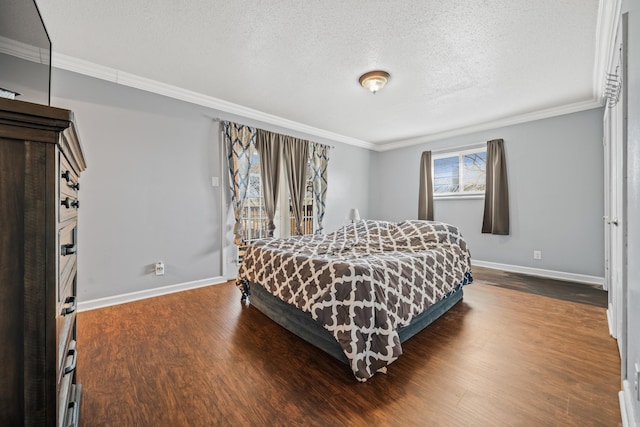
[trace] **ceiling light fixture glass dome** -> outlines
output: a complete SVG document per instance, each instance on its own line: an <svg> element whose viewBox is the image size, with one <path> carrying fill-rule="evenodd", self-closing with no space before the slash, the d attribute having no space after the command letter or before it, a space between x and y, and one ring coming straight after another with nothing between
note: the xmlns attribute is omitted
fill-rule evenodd
<svg viewBox="0 0 640 427"><path fill-rule="evenodd" d="M383 88L388 82L390 78L390 74L388 72L379 70L374 70L376 71L371 71L364 74L359 78L359 82L363 88L367 89L374 94L379 90Z"/></svg>

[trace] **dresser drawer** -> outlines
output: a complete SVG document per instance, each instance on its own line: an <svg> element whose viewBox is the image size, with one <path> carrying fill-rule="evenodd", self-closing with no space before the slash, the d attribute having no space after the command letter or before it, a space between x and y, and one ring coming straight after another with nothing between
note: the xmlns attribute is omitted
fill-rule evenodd
<svg viewBox="0 0 640 427"><path fill-rule="evenodd" d="M67 408L65 421L64 426L69 427L75 427L79 426L79 422L80 408L82 393L82 386L79 384L72 384L69 402Z"/></svg>
<svg viewBox="0 0 640 427"><path fill-rule="evenodd" d="M75 370L78 356L76 346L76 341L72 340L68 348L64 361L62 372L62 378L59 384L58 391L58 427L66 427L70 422L70 408L75 413L76 405L74 402L74 386ZM74 418L77 419L77 413Z"/></svg>
<svg viewBox="0 0 640 427"><path fill-rule="evenodd" d="M79 206L78 194L80 186L78 176L73 170L63 154L59 154L59 173L60 171L59 182L59 221L63 222L76 217Z"/></svg>
<svg viewBox="0 0 640 427"><path fill-rule="evenodd" d="M74 312L65 315L59 315L57 321L57 341L58 345L57 364L58 374L56 380L59 386L64 376L64 372L72 342L75 340L76 317L76 313Z"/></svg>
<svg viewBox="0 0 640 427"><path fill-rule="evenodd" d="M59 185L60 193L60 199L64 199L65 197L69 197L74 199L78 199L78 192L80 188L79 179L77 174L73 170L70 165L65 156L61 154L60 157L60 164L59 168L60 172L60 181Z"/></svg>
<svg viewBox="0 0 640 427"><path fill-rule="evenodd" d="M70 219L78 218L77 217L80 204L79 200L76 197L64 196L60 198L59 213L59 221L64 222Z"/></svg>
<svg viewBox="0 0 640 427"><path fill-rule="evenodd" d="M73 291L67 289L72 281L77 269L77 257L76 253L77 247L77 231L76 222L72 221L58 230L59 238L59 258L58 273L59 277L57 285L57 300L58 304L65 301L66 297L70 296Z"/></svg>
<svg viewBox="0 0 640 427"><path fill-rule="evenodd" d="M58 306L62 307L66 303L69 298L75 295L75 291L76 289L75 285L77 276L77 263L75 262L71 262L67 265L68 273L67 275L65 271L65 280L59 280L57 285L58 287ZM62 311L62 308L58 309Z"/></svg>

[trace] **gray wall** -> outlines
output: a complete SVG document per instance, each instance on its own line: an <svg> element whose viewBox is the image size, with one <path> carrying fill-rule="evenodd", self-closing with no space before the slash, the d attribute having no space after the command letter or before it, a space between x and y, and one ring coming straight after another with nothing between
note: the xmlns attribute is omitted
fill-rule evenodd
<svg viewBox="0 0 640 427"><path fill-rule="evenodd" d="M634 389L634 380L637 380L636 366L640 366L640 309L640 162L640 1L632 0L623 5L623 11L628 11L628 108L627 183L627 242L628 246L627 259L627 289L626 304L627 326L627 354L623 356L623 364L626 358L626 369L628 382L628 391L631 396L631 413L636 425L640 425L640 402Z"/></svg>
<svg viewBox="0 0 640 427"><path fill-rule="evenodd" d="M214 137L217 127L202 108L170 99L69 72L54 69L52 80L52 105L74 110L88 166L81 178L81 208L79 212L79 297L82 301L218 276L221 272L220 253L220 217L219 190L210 186L210 178L219 163ZM166 270L164 277L151 274L151 266L158 260L164 261Z"/></svg>
<svg viewBox="0 0 640 427"><path fill-rule="evenodd" d="M49 66L23 59L10 55L4 53L0 53L0 87L21 94L15 98L22 101L44 104L49 105Z"/></svg>
<svg viewBox="0 0 640 427"><path fill-rule="evenodd" d="M317 138L234 116L225 115L218 111L55 68L52 77L52 105L74 110L88 166L81 178L82 207L79 218L79 297L83 301L221 276L222 232L229 236L230 226L221 228L221 218L229 209L220 205L220 192L223 187L211 187L211 176L225 177L220 170L220 143L219 124L211 119L219 117L336 146L330 152L329 181L325 227L330 231L342 225L350 206L360 207L366 216L370 152L366 150ZM165 262L166 272L164 276L154 276L151 265L160 260Z"/></svg>
<svg viewBox="0 0 640 427"><path fill-rule="evenodd" d="M348 223L347 216L350 207L357 208L362 218L370 218L369 201L370 181L372 158L376 155L372 151L344 144L335 144L335 149L331 150L329 168L329 187L327 197L327 216L325 220L325 228L329 233Z"/></svg>
<svg viewBox="0 0 640 427"><path fill-rule="evenodd" d="M473 259L484 261L602 277L604 273L603 250L603 187L602 108L582 112L490 130L411 147L403 148L377 154L371 176L370 210L376 218L391 220L417 218L418 172L421 152L470 145L497 138L504 138L509 177L511 234L507 237L481 234L484 199L435 200L434 213L436 220L458 225L470 245ZM542 250L542 260L533 260L533 250Z"/></svg>

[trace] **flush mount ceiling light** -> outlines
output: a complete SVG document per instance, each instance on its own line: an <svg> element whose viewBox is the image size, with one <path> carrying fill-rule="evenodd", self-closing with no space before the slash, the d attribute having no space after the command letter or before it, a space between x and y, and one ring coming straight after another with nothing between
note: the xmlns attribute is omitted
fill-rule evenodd
<svg viewBox="0 0 640 427"><path fill-rule="evenodd" d="M374 94L381 89L386 85L390 78L390 74L387 72L379 70L371 71L364 74L359 78L360 85Z"/></svg>

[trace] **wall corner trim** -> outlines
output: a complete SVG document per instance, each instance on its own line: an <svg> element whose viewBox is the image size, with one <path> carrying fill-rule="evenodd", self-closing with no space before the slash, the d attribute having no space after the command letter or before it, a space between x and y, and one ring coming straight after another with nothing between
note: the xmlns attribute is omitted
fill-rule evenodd
<svg viewBox="0 0 640 427"><path fill-rule="evenodd" d="M635 421L632 411L632 391L633 393L632 386L628 380L623 380L623 390L618 393L620 405L622 424L623 427L638 427L638 425Z"/></svg>
<svg viewBox="0 0 640 427"><path fill-rule="evenodd" d="M606 312L609 331L610 335L614 338L617 338L615 334L614 327L615 324L613 318L613 313L611 301L608 305L607 311Z"/></svg>
<svg viewBox="0 0 640 427"><path fill-rule="evenodd" d="M78 302L78 310L79 312L92 310L126 303L154 297L188 290L202 287L224 283L228 281L226 278L220 276L171 285L139 291L106 297L85 301Z"/></svg>
<svg viewBox="0 0 640 427"><path fill-rule="evenodd" d="M542 269L529 267L498 263L472 259L472 265L494 269L543 277L580 283L604 286L604 277L585 275L573 273Z"/></svg>

